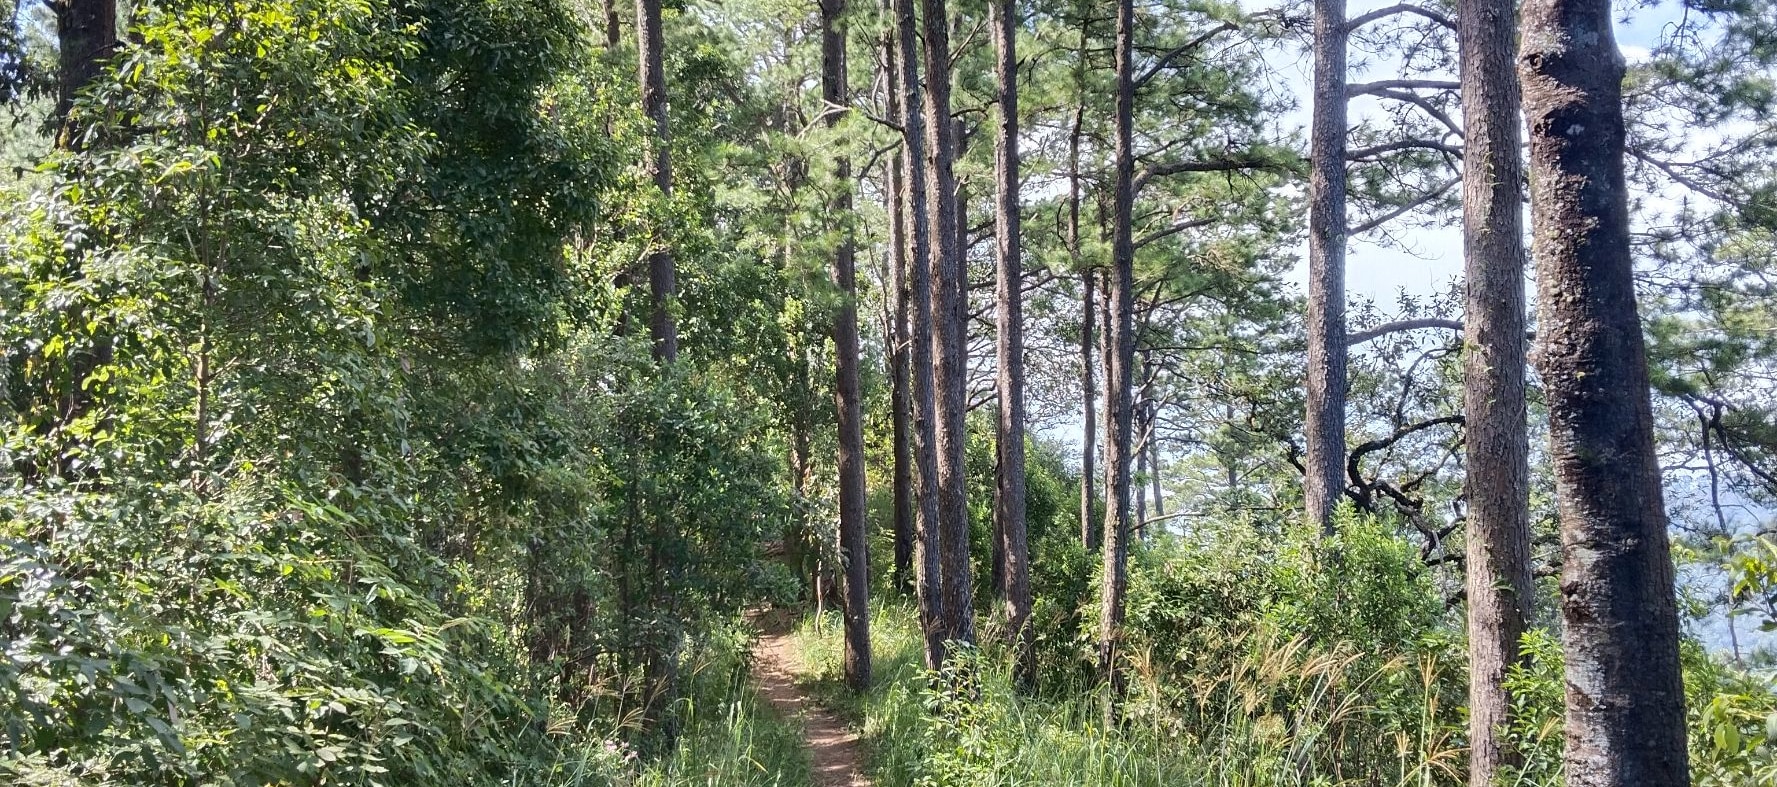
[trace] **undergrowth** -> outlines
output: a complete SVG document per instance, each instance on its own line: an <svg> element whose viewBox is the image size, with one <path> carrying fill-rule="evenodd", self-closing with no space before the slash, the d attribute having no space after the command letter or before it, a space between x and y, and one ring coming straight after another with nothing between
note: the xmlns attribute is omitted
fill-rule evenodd
<svg viewBox="0 0 1777 787"><path fill-rule="evenodd" d="M686 692L679 702L681 734L670 754L650 762L622 742L627 737L616 731L589 730L576 738L578 744L567 749L550 776L527 784L531 787L591 787L596 784L617 787L789 787L810 784L810 767L799 729L768 708L749 679L749 629L738 621L709 635L687 661Z"/></svg>
<svg viewBox="0 0 1777 787"><path fill-rule="evenodd" d="M878 685L861 699L839 697L836 621L809 622L797 635L823 691L862 720L878 784L886 787L954 785L1103 785L1301 787L1424 785L1458 783L1463 765L1459 701L1464 679L1452 640L1439 625L1440 610L1408 547L1371 521L1350 521L1337 545L1339 572L1325 571L1324 548L1312 533L1266 534L1235 526L1197 541L1171 539L1141 546L1132 556L1125 658L1131 682L1115 729L1103 724L1105 695L1093 676L1092 562L1050 559L1045 565L1079 574L1048 581L1049 598L1036 617L1042 671L1036 696L1016 696L1011 687L1007 655L996 643L999 620L982 619L984 650L964 650L943 683L965 674L970 685L960 698L929 689L914 610L904 605L884 605L872 619ZM1039 561L1056 557L1053 541L1041 543Z"/></svg>
<svg viewBox="0 0 1777 787"><path fill-rule="evenodd" d="M1102 688L1092 681L1090 651L1095 624L1083 599L1058 598L1051 608L1066 611L1038 623L1042 676L1034 697L1014 694L997 619L981 619L983 649L964 649L939 677L924 670L917 616L909 600L880 603L871 615L876 685L864 695L849 695L840 679L839 618L805 620L795 636L814 691L861 723L875 784L885 787L989 787L993 785L1105 785L1137 787L1453 787L1467 781L1466 654L1459 619L1442 609L1405 543L1370 522L1344 522L1335 571L1296 533L1273 539L1231 528L1215 537L1144 545L1133 553L1125 657L1130 681L1117 728L1104 727ZM1747 787L1777 784L1777 699L1767 678L1723 663L1693 641L1684 647L1693 780L1700 786ZM1565 780L1561 768L1563 686L1560 647L1552 632L1538 628L1525 641L1529 662L1511 676L1516 722L1509 733L1523 760L1507 782L1515 787L1555 787ZM961 682L961 693L933 690Z"/></svg>
<svg viewBox="0 0 1777 787"><path fill-rule="evenodd" d="M1089 688L1075 692L1051 690L1036 698L1014 696L1006 660L993 650L966 652L956 672L971 674L975 697L954 698L932 688L922 664L916 616L908 606L893 603L877 607L873 617L873 644L878 671L876 686L864 696L848 696L838 678L840 641L836 619L805 622L795 637L816 688L832 704L862 719L872 774L878 787L906 787L1085 784L1136 787L1264 785L1417 784L1434 769L1446 775L1455 763L1446 740L1402 740L1402 772L1378 782L1375 774L1343 775L1327 771L1316 759L1328 730L1342 731L1365 710L1348 696L1298 715L1291 721L1247 707L1229 706L1215 723L1188 730L1157 721L1161 714L1145 713L1146 720L1107 731L1102 723L1101 694ZM1229 689L1236 680L1271 679L1325 699L1354 683L1381 680L1383 674L1354 674L1355 659L1310 655L1299 641L1283 641L1253 649L1255 661L1224 677ZM1385 670L1417 668L1392 662ZM1131 696L1131 709L1148 700Z"/></svg>

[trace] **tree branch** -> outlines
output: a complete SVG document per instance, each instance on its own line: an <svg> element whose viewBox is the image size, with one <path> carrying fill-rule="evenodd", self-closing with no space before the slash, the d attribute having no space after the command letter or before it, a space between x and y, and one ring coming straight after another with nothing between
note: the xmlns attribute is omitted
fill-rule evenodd
<svg viewBox="0 0 1777 787"><path fill-rule="evenodd" d="M1348 236L1354 236L1377 228L1439 197L1459 183L1460 179L1452 179L1441 184L1430 191L1388 212L1348 229Z"/></svg>
<svg viewBox="0 0 1777 787"><path fill-rule="evenodd" d="M1205 218L1176 223L1164 229L1147 234L1134 242L1134 248L1138 250L1151 243L1187 230L1198 228L1212 224L1216 220Z"/></svg>
<svg viewBox="0 0 1777 787"><path fill-rule="evenodd" d="M1237 30L1238 26L1230 22L1224 22L1219 26L1208 31L1183 45L1168 52L1134 80L1134 88L1139 89L1156 76L1160 71L1169 66L1174 59L1207 43L1221 33Z"/></svg>
<svg viewBox="0 0 1777 787"><path fill-rule="evenodd" d="M1430 419L1401 427L1389 436L1365 442L1353 448L1347 462L1347 474L1354 484L1364 485L1361 472L1361 461L1367 454L1388 448L1401 440L1418 432L1441 425L1466 423L1463 415L1452 415Z"/></svg>
<svg viewBox="0 0 1777 787"><path fill-rule="evenodd" d="M1447 114L1424 97L1413 93L1395 90L1378 90L1372 94L1381 99L1391 99L1414 105L1441 124L1459 139L1464 137L1464 129Z"/></svg>
<svg viewBox="0 0 1777 787"><path fill-rule="evenodd" d="M1430 329L1445 329L1460 332L1464 329L1463 323L1457 320L1440 318L1418 318L1385 323L1366 330L1347 334L1347 347L1353 347L1389 334L1411 330Z"/></svg>
<svg viewBox="0 0 1777 787"><path fill-rule="evenodd" d="M1455 81L1416 79L1389 79L1372 82L1351 84L1347 88L1347 99L1355 97L1390 90L1415 90L1419 89L1438 90L1460 90L1460 83Z"/></svg>
<svg viewBox="0 0 1777 787"><path fill-rule="evenodd" d="M1464 424L1464 416L1454 415L1432 419L1401 427L1389 436L1361 444L1352 450L1347 460L1346 471L1350 483L1344 487L1345 494L1366 512L1377 513L1376 496L1378 492L1394 502L1410 523L1427 537L1428 542L1421 555L1426 557L1442 538L1454 529L1454 525L1442 531L1422 520L1424 500L1414 497L1380 477L1367 482L1362 476L1361 463L1366 454L1386 449L1408 436L1435 426L1452 423Z"/></svg>
<svg viewBox="0 0 1777 787"><path fill-rule="evenodd" d="M1632 146L1627 149L1629 155L1649 165L1669 177L1678 184L1719 202L1731 205L1736 201L1723 193L1679 172L1675 165L1660 160Z"/></svg>
<svg viewBox="0 0 1777 787"><path fill-rule="evenodd" d="M1415 14L1434 22L1452 31L1457 30L1456 22L1448 17L1431 9L1406 3L1400 3L1363 14L1348 21L1346 26L1347 32L1354 31L1363 26L1393 15L1404 14Z"/></svg>
<svg viewBox="0 0 1777 787"><path fill-rule="evenodd" d="M1146 182L1155 177L1186 173L1234 171L1248 169L1276 169L1279 165L1275 162L1256 155L1247 154L1225 159L1206 161L1189 161L1155 165L1147 168L1135 178L1133 188L1139 192Z"/></svg>
<svg viewBox="0 0 1777 787"><path fill-rule="evenodd" d="M1445 153L1460 159L1463 155L1462 148L1439 141L1420 139L1405 139L1347 151L1347 159L1353 161L1364 161L1386 153L1405 150L1420 149L1434 150Z"/></svg>

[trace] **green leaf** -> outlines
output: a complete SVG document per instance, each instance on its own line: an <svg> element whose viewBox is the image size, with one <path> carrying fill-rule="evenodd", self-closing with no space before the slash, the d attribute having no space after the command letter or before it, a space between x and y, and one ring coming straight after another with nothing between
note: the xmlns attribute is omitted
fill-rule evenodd
<svg viewBox="0 0 1777 787"><path fill-rule="evenodd" d="M1738 752L1740 748L1741 738L1739 730L1733 724L1723 724L1716 727L1714 733L1715 746L1718 751L1724 753L1733 753Z"/></svg>

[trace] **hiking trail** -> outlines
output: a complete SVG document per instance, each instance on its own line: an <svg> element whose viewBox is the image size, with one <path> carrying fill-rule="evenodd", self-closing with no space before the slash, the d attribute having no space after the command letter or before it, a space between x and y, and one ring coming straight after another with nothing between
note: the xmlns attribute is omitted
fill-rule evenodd
<svg viewBox="0 0 1777 787"><path fill-rule="evenodd" d="M760 634L753 651L753 675L760 695L783 717L799 723L810 756L812 783L815 787L870 787L871 782L863 775L864 753L858 737L838 714L821 706L795 683L795 668L799 661L789 634L791 619L779 610L759 615L756 619Z"/></svg>

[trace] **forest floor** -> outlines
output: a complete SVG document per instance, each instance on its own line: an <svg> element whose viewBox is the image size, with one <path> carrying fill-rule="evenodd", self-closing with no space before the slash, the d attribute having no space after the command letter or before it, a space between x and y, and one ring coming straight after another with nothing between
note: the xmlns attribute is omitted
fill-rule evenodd
<svg viewBox="0 0 1777 787"><path fill-rule="evenodd" d="M753 674L760 694L784 718L799 722L808 748L814 787L870 787L871 782L864 774L864 751L857 735L840 715L820 705L795 681L799 660L790 635L794 620L787 610L773 610L754 617L760 635L754 647Z"/></svg>

